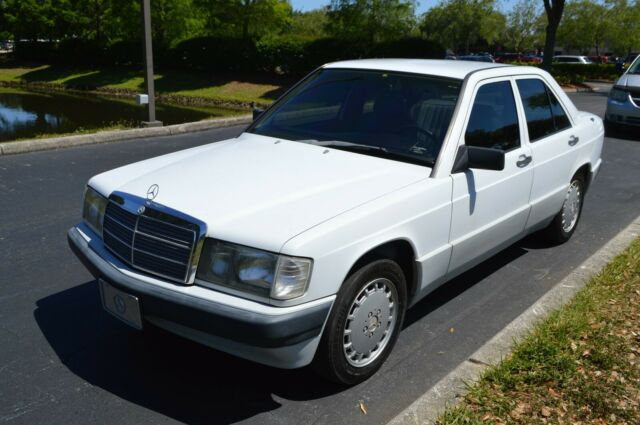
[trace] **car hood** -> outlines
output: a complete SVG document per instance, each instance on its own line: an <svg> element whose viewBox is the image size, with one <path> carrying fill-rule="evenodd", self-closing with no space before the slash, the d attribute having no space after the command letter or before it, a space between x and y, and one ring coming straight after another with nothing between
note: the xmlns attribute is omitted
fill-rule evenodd
<svg viewBox="0 0 640 425"><path fill-rule="evenodd" d="M236 138L166 155L126 166L98 175L90 180L89 185L106 196L117 190L144 198L151 185L158 184L159 190L155 202L185 213L206 223L208 236L241 244L278 252L287 240L322 222L374 199L428 177L431 170L427 167L307 144L276 139L246 133Z"/></svg>
<svg viewBox="0 0 640 425"><path fill-rule="evenodd" d="M620 77L620 79L616 82L616 86L627 87L640 88L640 75L636 74L625 74Z"/></svg>

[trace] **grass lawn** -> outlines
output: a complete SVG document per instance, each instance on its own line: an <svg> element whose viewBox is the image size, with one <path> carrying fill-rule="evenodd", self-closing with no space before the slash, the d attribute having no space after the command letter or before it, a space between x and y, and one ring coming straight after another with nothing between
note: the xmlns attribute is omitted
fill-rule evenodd
<svg viewBox="0 0 640 425"><path fill-rule="evenodd" d="M262 76L214 76L199 72L175 71L156 73L156 90L158 95L169 101L185 97L224 103L248 104L252 102L264 105L273 102L293 81L284 77ZM0 82L19 84L51 84L73 89L139 93L143 91L143 77L141 71L128 68L79 69L62 66L43 65L39 66L14 66L4 63L0 68Z"/></svg>
<svg viewBox="0 0 640 425"><path fill-rule="evenodd" d="M512 355L495 367L488 369L479 382L469 388L469 392L458 406L448 409L438 420L442 424L640 424L640 238L588 283L568 305L553 314L537 326L529 336L516 346Z"/></svg>

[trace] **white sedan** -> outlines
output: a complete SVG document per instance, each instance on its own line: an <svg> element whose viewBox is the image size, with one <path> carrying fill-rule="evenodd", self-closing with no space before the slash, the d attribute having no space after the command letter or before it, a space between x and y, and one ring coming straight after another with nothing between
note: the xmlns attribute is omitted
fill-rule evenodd
<svg viewBox="0 0 640 425"><path fill-rule="evenodd" d="M363 60L332 63L313 72L254 120L253 124L239 137L146 160L97 175L87 184L82 221L67 232L71 248L98 279L103 304L108 313L139 329L151 324L234 355L279 368L298 368L312 363L328 378L348 385L360 382L374 374L389 355L401 329L406 310L443 283L538 229L556 244L568 240L577 227L585 193L599 170L604 131L601 118L577 109L551 76L538 68L471 62L424 60Z"/></svg>

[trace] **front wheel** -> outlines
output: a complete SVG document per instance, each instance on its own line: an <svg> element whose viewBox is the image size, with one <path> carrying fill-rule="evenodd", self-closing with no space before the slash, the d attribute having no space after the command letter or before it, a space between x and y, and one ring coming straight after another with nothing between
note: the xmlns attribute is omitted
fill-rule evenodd
<svg viewBox="0 0 640 425"><path fill-rule="evenodd" d="M568 241L574 232L579 220L581 213L584 197L585 184L584 179L581 175L575 175L572 180L567 190L561 211L556 215L551 223L545 230L546 236L551 242L560 244Z"/></svg>
<svg viewBox="0 0 640 425"><path fill-rule="evenodd" d="M340 290L326 325L314 363L316 370L329 380L348 385L354 385L368 379L379 369L390 353L396 341L404 319L407 300L406 281L401 268L392 260L377 260L363 267L350 276L344 283Z"/></svg>

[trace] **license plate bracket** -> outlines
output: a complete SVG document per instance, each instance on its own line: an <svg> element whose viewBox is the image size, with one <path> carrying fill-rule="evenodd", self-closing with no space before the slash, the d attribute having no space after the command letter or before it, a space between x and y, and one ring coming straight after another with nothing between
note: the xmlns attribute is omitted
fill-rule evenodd
<svg viewBox="0 0 640 425"><path fill-rule="evenodd" d="M122 291L114 287L104 280L100 279L98 280L103 308L112 315L135 329L142 330L143 326L140 304L138 297Z"/></svg>

